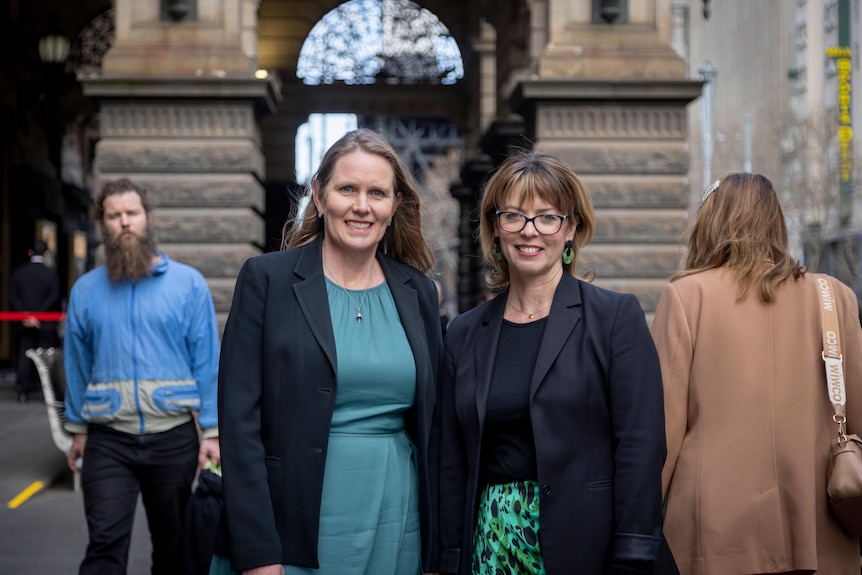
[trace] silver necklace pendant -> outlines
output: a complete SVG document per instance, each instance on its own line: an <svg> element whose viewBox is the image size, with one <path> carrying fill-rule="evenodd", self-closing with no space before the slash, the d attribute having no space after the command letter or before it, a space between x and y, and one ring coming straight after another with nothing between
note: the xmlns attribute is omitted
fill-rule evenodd
<svg viewBox="0 0 862 575"><path fill-rule="evenodd" d="M373 274L374 266L372 262L365 288L363 291L359 304L357 305L349 290L334 280L334 276L324 260L322 259L323 266L328 272L332 282L342 290L348 298L351 303L356 310L356 322L361 325L362 317L361 309L364 304Z"/></svg>

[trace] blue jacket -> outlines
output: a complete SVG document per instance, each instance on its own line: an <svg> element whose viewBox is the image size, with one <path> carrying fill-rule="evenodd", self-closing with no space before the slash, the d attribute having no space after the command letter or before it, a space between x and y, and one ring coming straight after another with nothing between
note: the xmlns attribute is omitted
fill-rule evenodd
<svg viewBox="0 0 862 575"><path fill-rule="evenodd" d="M145 434L169 430L192 419L192 411L199 411L198 421L205 437L218 437L217 400L217 370L219 354L219 339L211 294L203 276L194 268L169 259L159 251L160 260L152 269L152 277L135 282L111 283L103 265L82 276L73 286L67 312L64 348L67 385L65 401L66 429L73 433L86 433L88 423L98 423L126 433Z"/></svg>

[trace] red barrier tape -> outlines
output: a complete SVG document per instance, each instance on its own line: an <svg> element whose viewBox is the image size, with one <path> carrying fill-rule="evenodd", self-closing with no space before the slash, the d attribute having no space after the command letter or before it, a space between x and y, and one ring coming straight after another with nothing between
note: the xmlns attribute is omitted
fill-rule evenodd
<svg viewBox="0 0 862 575"><path fill-rule="evenodd" d="M21 321L33 317L40 321L62 321L65 317L65 313L61 312L0 312L0 321Z"/></svg>

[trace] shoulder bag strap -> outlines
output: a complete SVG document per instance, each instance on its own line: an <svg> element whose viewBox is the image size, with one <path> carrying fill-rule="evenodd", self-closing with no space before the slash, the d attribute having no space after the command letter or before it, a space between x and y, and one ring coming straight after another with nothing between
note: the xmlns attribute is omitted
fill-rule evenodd
<svg viewBox="0 0 862 575"><path fill-rule="evenodd" d="M839 439L846 442L846 397L843 367L843 357L841 353L839 324L832 285L828 276L817 273L816 277L821 304L820 309L821 313L823 349L821 355L825 365L826 380L829 399L834 411L833 419L838 425Z"/></svg>

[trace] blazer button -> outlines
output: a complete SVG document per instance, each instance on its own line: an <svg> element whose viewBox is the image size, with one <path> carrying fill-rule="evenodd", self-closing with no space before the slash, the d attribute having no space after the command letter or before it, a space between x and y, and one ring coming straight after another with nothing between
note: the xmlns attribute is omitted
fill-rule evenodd
<svg viewBox="0 0 862 575"><path fill-rule="evenodd" d="M546 496L550 495L551 491L551 488L549 484L543 484L542 487L542 494Z"/></svg>

